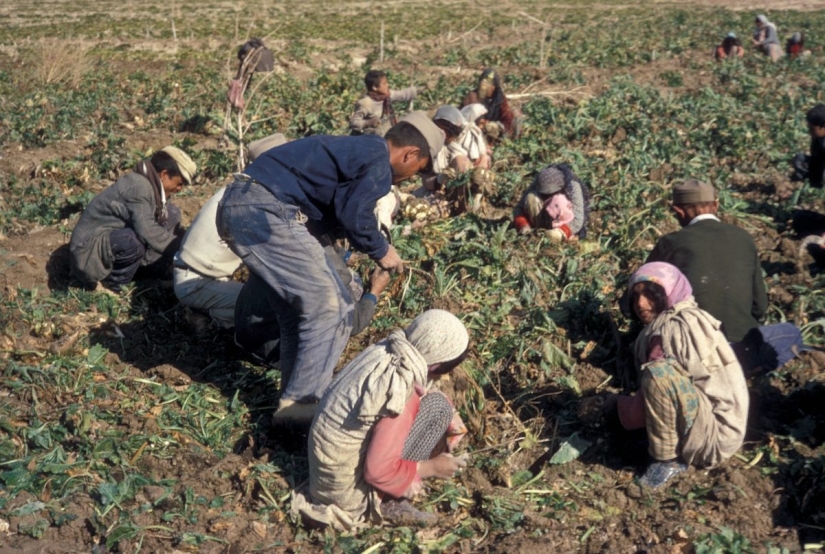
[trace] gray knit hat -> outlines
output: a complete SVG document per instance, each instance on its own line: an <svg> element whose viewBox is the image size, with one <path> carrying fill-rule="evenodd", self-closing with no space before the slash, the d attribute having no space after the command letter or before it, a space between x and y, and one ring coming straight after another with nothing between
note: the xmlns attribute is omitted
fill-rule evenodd
<svg viewBox="0 0 825 554"><path fill-rule="evenodd" d="M541 171L537 177L535 190L540 194L545 195L551 195L559 192L563 190L565 186L565 177L563 172L558 167L550 166Z"/></svg>

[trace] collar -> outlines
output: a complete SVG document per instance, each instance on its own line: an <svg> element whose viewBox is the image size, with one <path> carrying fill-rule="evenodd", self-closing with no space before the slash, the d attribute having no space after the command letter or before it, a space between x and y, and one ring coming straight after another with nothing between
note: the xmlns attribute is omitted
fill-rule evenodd
<svg viewBox="0 0 825 554"><path fill-rule="evenodd" d="M692 219L688 225L689 226L701 221L708 220L714 220L718 222L720 221L716 215L712 214L701 214Z"/></svg>
<svg viewBox="0 0 825 554"><path fill-rule="evenodd" d="M161 191L161 201L163 206L167 205L166 204L166 196L165 191L161 182L160 193Z"/></svg>

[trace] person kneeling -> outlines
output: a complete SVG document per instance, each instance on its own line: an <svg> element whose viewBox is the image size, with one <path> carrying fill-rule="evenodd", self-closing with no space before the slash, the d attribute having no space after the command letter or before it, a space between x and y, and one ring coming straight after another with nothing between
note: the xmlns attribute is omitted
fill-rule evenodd
<svg viewBox="0 0 825 554"><path fill-rule="evenodd" d="M445 479L452 477L466 462L463 457L455 457L450 453L466 430L444 393L426 390L427 383L452 370L465 358L469 343L468 331L457 317L443 310L429 310L417 317L405 330L393 330L388 337L363 351L338 374L321 399L309 436L309 488L294 492L292 510L310 524L329 525L336 529L350 529L386 519L398 524L435 523L436 516L415 510L408 502L422 487L422 480L434 477Z"/></svg>
<svg viewBox="0 0 825 554"><path fill-rule="evenodd" d="M514 226L519 234L528 234L533 228L550 229L549 237L559 242L569 240L574 237L585 239L587 221L589 213L590 194L587 188L565 164L553 164L540 172L526 191L514 211Z"/></svg>
<svg viewBox="0 0 825 554"><path fill-rule="evenodd" d="M645 428L649 442L649 453L653 459L640 481L643 485L655 488L662 485L675 475L687 469L687 464L699 467L713 467L731 457L742 445L746 430L749 396L742 368L721 329L721 323L696 305L689 281L674 265L662 262L644 264L630 279L629 290L634 312L645 326L634 344L635 363L640 372L640 390L633 396L622 395L608 400L608 405L616 405L622 426L629 430Z"/></svg>

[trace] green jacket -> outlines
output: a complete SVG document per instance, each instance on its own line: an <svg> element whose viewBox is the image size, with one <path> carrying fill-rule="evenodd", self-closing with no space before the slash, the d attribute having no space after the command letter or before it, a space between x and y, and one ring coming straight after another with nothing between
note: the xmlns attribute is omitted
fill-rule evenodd
<svg viewBox="0 0 825 554"><path fill-rule="evenodd" d="M159 259L176 237L173 233L163 228L155 219L156 202L150 181L138 173L130 172L122 177L95 197L85 209L73 231L70 244L72 274L84 282L92 284L108 276L112 269L113 257L108 234L115 229L131 228L147 248L141 265L148 265Z"/></svg>
<svg viewBox="0 0 825 554"><path fill-rule="evenodd" d="M768 304L758 255L754 241L748 233L741 228L711 219L699 221L680 230L662 237L648 257L647 262L657 261L670 263L679 268L687 277L693 289L693 293L699 307L721 321L728 341L739 342L749 330L759 325L759 320L764 316Z"/></svg>

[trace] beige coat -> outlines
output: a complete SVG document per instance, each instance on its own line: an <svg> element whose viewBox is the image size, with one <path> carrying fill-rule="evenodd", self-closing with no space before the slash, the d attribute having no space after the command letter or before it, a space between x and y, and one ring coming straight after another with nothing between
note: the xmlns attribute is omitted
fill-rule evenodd
<svg viewBox="0 0 825 554"><path fill-rule="evenodd" d="M376 128L382 124L385 116L384 112L383 101L379 101L375 100L368 95L364 95L356 104L354 113L349 121L350 129L357 132L365 132ZM390 91L390 102L393 103L413 100L417 95L417 87L412 86L404 89Z"/></svg>
<svg viewBox="0 0 825 554"><path fill-rule="evenodd" d="M731 457L742 445L746 431L749 402L749 393L742 369L721 328L721 323L706 312L698 308L692 296L659 316L642 331L635 344L635 354L638 365L647 360L648 344L652 336L661 336L665 356L674 359L688 375L697 389L700 403L696 418L682 444L681 453L683 459L689 464L701 467L712 467Z"/></svg>

